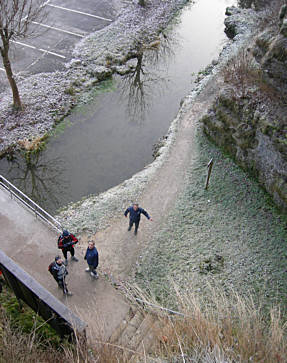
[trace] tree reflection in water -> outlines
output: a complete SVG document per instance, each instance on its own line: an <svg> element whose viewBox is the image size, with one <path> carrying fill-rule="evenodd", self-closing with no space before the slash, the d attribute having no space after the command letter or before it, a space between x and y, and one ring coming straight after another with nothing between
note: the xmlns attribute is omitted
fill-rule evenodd
<svg viewBox="0 0 287 363"><path fill-rule="evenodd" d="M121 98L127 98L127 113L131 121L143 122L145 120L147 111L162 93L168 91L168 81L166 71L160 68L166 67L165 60L170 60L174 54L175 44L178 42L175 37L162 34L158 40L147 45L139 44L136 58L137 62L133 70L122 76Z"/></svg>
<svg viewBox="0 0 287 363"><path fill-rule="evenodd" d="M49 211L54 211L61 206L60 196L62 201L65 193L67 182L62 177L63 163L59 157L48 161L41 152L17 152L10 155L0 162L5 164L3 168L1 164L0 174L1 170L5 170L5 177L38 204Z"/></svg>

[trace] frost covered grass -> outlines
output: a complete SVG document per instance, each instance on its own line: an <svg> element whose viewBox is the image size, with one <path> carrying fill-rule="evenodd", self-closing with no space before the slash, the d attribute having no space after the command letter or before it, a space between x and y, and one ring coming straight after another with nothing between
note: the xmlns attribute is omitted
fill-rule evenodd
<svg viewBox="0 0 287 363"><path fill-rule="evenodd" d="M135 2L128 3L116 20L109 26L83 39L75 49L72 60L67 64L63 70L51 73L44 73L18 77L18 86L24 109L20 112L14 112L11 106L12 100L10 92L7 88L0 95L1 100L0 109L0 156L14 148L19 147L18 141L28 139L42 137L52 129L54 125L63 120L77 103L82 101L81 95L89 90L94 89L95 85L117 72L117 67L122 68L123 64L129 59L136 56L139 43L152 41L167 24L173 16L175 12L185 4L187 0L170 0L166 1L152 0L147 8L143 9ZM130 67L126 67L127 72Z"/></svg>
<svg viewBox="0 0 287 363"><path fill-rule="evenodd" d="M173 280L183 290L195 292L200 296L208 295L209 286L221 286L227 295L233 290L241 296L253 292L254 296L259 296L264 307L277 303L283 303L287 299L286 246L286 216L282 215L271 202L269 196L230 159L225 156L198 131L194 147L195 157L192 168L186 170L185 189L179 197L173 209L159 228L159 231L150 242L150 247L141 260L135 277L138 284L163 304L176 309L177 301L172 298L171 292ZM215 158L209 190L204 190L206 166L211 157Z"/></svg>

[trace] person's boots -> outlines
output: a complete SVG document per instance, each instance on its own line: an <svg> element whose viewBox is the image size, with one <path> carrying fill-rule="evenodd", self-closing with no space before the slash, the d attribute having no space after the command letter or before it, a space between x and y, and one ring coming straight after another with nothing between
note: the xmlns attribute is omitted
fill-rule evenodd
<svg viewBox="0 0 287 363"><path fill-rule="evenodd" d="M68 259L65 259L64 263L66 267L68 264Z"/></svg>
<svg viewBox="0 0 287 363"><path fill-rule="evenodd" d="M95 272L91 272L90 274L93 278L98 279L98 275L97 272L93 271Z"/></svg>
<svg viewBox="0 0 287 363"><path fill-rule="evenodd" d="M72 260L76 262L78 262L78 259L74 256L72 256L71 259Z"/></svg>

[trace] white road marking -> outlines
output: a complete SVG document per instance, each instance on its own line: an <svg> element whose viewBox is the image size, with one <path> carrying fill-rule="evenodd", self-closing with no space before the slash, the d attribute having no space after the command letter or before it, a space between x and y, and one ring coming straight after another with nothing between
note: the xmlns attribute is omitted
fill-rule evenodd
<svg viewBox="0 0 287 363"><path fill-rule="evenodd" d="M41 23L40 23L33 21L32 23L37 25L45 27L51 29L61 32L62 32L72 35L79 37L84 37L84 35L72 32L62 29L48 25Z"/></svg>
<svg viewBox="0 0 287 363"><path fill-rule="evenodd" d="M41 7L47 6L51 0L47 0L46 2L41 5Z"/></svg>
<svg viewBox="0 0 287 363"><path fill-rule="evenodd" d="M56 53L43 49L39 48L41 49L37 49L39 50L46 53L59 57L63 59L66 59L66 57L57 53Z"/></svg>
<svg viewBox="0 0 287 363"><path fill-rule="evenodd" d="M112 22L112 20L107 18L102 17L95 15L83 12L76 10L63 7L56 5L51 4L47 4L48 6L64 10L80 14L92 17L103 20L107 21Z"/></svg>
<svg viewBox="0 0 287 363"><path fill-rule="evenodd" d="M11 42L21 45L28 47L32 49L38 49L34 46L30 45L20 42L11 40Z"/></svg>
<svg viewBox="0 0 287 363"><path fill-rule="evenodd" d="M5 72L5 69L4 68L0 68L0 70Z"/></svg>
<svg viewBox="0 0 287 363"><path fill-rule="evenodd" d="M66 59L66 57L57 53L49 51L44 49L38 48L34 46L30 45L20 42L16 41L12 41L12 42L29 48L33 49L49 54L56 56L63 59Z"/></svg>

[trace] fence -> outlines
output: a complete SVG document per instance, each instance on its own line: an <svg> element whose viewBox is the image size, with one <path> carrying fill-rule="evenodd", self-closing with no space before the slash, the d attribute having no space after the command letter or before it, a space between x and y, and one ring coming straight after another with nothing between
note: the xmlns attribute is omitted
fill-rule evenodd
<svg viewBox="0 0 287 363"><path fill-rule="evenodd" d="M7 283L14 292L17 298L23 301L28 305L46 321L50 325L55 329L60 336L66 336L75 337L75 335L85 337L86 322L84 322L78 317L68 308L57 299L47 290L42 286L31 276L20 267L3 252L0 249L0 268Z"/></svg>
<svg viewBox="0 0 287 363"><path fill-rule="evenodd" d="M61 233L63 229L61 224L53 217L32 200L15 186L1 175L0 176L0 185L7 190L10 194L11 198L13 198L13 196L17 199L34 213L36 217L39 217L47 223L53 228L57 230L57 231Z"/></svg>
<svg viewBox="0 0 287 363"><path fill-rule="evenodd" d="M86 324L69 309L57 299L31 276L20 267L2 251L0 249L0 268L7 283L14 292L18 300L22 300L44 319L47 323L53 327L60 336L73 336L78 335L85 339L85 334ZM33 213L59 232L62 232L62 227L60 223L48 213L6 179L0 175L0 185L10 193L11 198L15 198L21 202L24 206L30 209Z"/></svg>

